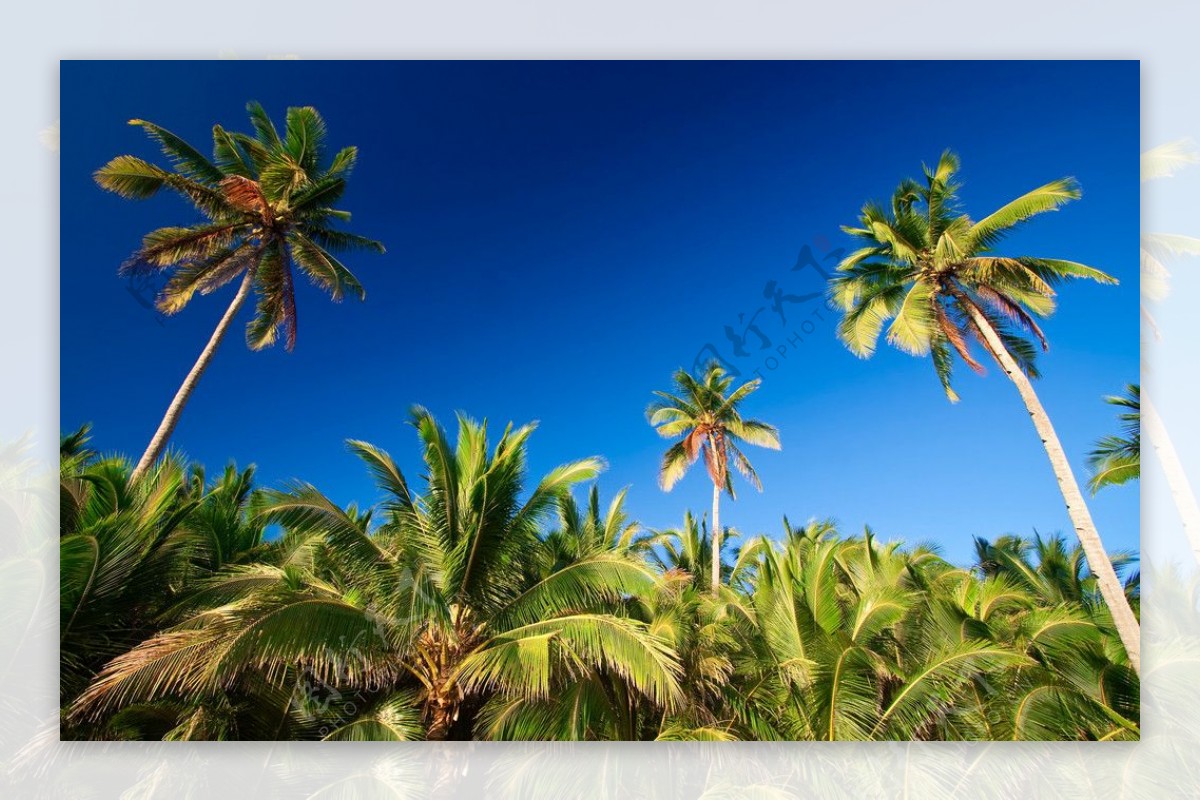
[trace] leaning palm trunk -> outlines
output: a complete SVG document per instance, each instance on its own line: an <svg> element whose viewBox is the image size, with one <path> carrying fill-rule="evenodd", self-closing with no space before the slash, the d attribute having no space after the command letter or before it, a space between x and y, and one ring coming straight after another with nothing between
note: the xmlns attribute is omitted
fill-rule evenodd
<svg viewBox="0 0 1200 801"><path fill-rule="evenodd" d="M1190 546L1196 561L1200 564L1200 509L1191 486L1168 433L1156 409L1144 393L1141 399L1141 411L1146 433L1163 469L1167 484L1177 508Z"/></svg>
<svg viewBox="0 0 1200 801"><path fill-rule="evenodd" d="M713 486L712 511L712 571L711 584L714 595L718 593L721 581L720 574L721 560L720 556L721 540L721 531L719 517L719 504L721 488L715 482Z"/></svg>
<svg viewBox="0 0 1200 801"><path fill-rule="evenodd" d="M182 411L200 378L206 369L233 321L244 304L253 284L254 271L251 267L246 273L236 295L215 329L207 344L175 395L157 430L130 477L130 483L137 482L158 459L174 431Z"/></svg>
<svg viewBox="0 0 1200 801"><path fill-rule="evenodd" d="M1123 587L1111 563L1091 517L1060 441L1029 379L1011 355L988 320L970 299L959 293L954 293L968 313L991 353L1017 388L1047 453L1074 528L1092 571L1096 576L1101 595L1109 609L1133 669L1140 675L1140 626L1125 595Z"/></svg>

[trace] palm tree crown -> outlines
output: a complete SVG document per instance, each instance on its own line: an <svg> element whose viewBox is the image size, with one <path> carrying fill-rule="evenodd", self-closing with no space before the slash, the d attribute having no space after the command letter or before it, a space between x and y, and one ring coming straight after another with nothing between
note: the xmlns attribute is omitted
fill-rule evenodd
<svg viewBox="0 0 1200 801"><path fill-rule="evenodd" d="M674 375L674 392L654 391L661 399L652 403L647 412L649 420L663 438L671 439L681 437L664 455L659 477L662 488L669 491L702 454L710 479L732 497L736 497L728 467L730 461L752 485L761 490L761 483L754 469L737 443L741 442L777 450L781 447L777 429L763 421L743 418L739 410L740 402L760 387L761 379L750 380L729 394L734 379L715 360L706 369L699 380L681 368Z"/></svg>
<svg viewBox="0 0 1200 801"><path fill-rule="evenodd" d="M75 705L73 721L91 720L126 702L184 696L203 708L230 704L243 682L260 672L276 687L304 680L326 685L343 684L372 698L363 716L340 727L331 739L446 737L507 728L527 704L540 705L585 675L613 677L632 695L669 708L681 695L669 649L622 609L624 599L649 592L656 577L647 565L615 548L589 547L565 564L541 530L575 484L594 477L603 463L587 458L552 469L526 494L526 443L534 426L508 427L492 447L485 425L461 417L455 444L427 411L418 407L411 413L425 459L426 491L418 493L386 452L361 440L348 443L370 471L385 498L369 512L341 509L310 484L295 483L285 491L263 491L255 501L257 520L281 525L288 532L256 566L220 571L171 612L174 625L111 662ZM621 528L619 502L607 521L612 532ZM202 677L222 677L223 687Z"/></svg>
<svg viewBox="0 0 1200 801"><path fill-rule="evenodd" d="M259 305L246 331L247 345L256 350L273 344L281 327L289 350L295 346L297 319L292 265L337 301L349 292L362 298L366 295L360 282L332 253L357 249L385 250L379 242L337 229L334 224L349 219L349 214L334 207L345 191L348 176L357 161L357 147L347 147L325 160L326 125L314 107L289 108L282 136L260 104L252 102L247 107L255 135L235 133L214 125L212 160L169 131L145 120L130 120L158 142L172 164L170 171L129 154L116 157L95 173L99 186L128 199L146 199L167 188L187 198L207 220L200 224L160 228L145 235L142 245L120 269L126 274L170 269L171 275L156 302L162 312L172 315L186 306L197 293L210 294L241 275L251 274Z"/></svg>
<svg viewBox="0 0 1200 801"><path fill-rule="evenodd" d="M973 339L991 351L987 336L980 330L980 317L992 327L1006 351L1029 377L1037 377L1034 339L1044 351L1048 342L1036 320L1050 315L1055 307L1055 286L1068 278L1087 278L1104 283L1117 283L1113 277L1091 267L1062 259L999 255L992 251L1009 232L1028 219L1080 197L1079 185L1070 177L1052 181L1017 198L976 222L960 210L955 179L960 162L949 150L942 155L935 170L924 169L925 181L904 180L894 192L889 209L872 201L863 206L858 225L843 228L863 244L840 263L830 286L831 299L845 314L838 327L838 335L851 351L862 357L870 357L887 322L887 341L902 351L918 356L931 355L938 376L950 400L959 399L950 382L954 352L975 371L982 372L982 366L971 353L969 343Z"/></svg>

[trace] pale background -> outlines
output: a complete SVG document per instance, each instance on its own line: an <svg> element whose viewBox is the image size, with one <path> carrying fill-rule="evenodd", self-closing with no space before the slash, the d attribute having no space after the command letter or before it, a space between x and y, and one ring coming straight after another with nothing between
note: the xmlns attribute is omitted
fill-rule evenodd
<svg viewBox="0 0 1200 801"><path fill-rule="evenodd" d="M1196 610L1197 560L1150 448L1143 482L1144 656L1142 742L1103 744L490 744L57 743L57 577L55 464L58 423L58 63L59 58L1131 58L1143 60L1143 149L1189 137L1199 140L1200 4L1020 1L1004 3L858 1L815 9L793 3L605 2L263 2L214 0L171 6L160 2L54 3L7 7L0 79L3 83L3 247L0 256L0 786L8 797L767 797L1197 797L1200 789L1200 617ZM1153 307L1162 338L1144 344L1144 392L1155 398L1185 470L1200 484L1200 447L1194 343L1200 340L1200 316L1189 308L1200 296L1200 259L1171 262L1171 295ZM1144 229L1200 236L1200 164L1143 187Z"/></svg>

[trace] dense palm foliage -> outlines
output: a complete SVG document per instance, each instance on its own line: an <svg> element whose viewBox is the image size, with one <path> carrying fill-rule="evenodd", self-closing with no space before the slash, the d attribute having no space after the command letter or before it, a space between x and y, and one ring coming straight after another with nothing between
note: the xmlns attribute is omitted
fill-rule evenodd
<svg viewBox="0 0 1200 801"><path fill-rule="evenodd" d="M698 378L680 368L675 374L673 392L655 391L658 398L647 408L647 418L662 438L678 440L664 453L659 475L660 486L669 492L689 468L702 456L713 487L711 526L716 547L712 551L711 584L715 594L720 584L719 556L723 531L720 524L719 505L722 490L735 499L730 462L758 491L762 489L761 480L738 444L750 444L778 450L780 446L778 430L761 420L743 418L740 409L742 402L761 385L759 379L750 380L731 392L734 380L717 361L712 361Z"/></svg>
<svg viewBox="0 0 1200 801"><path fill-rule="evenodd" d="M368 508L340 507L308 483L253 490L250 472L229 469L214 480L170 454L142 481L130 484L128 463L90 451L85 430L64 438L62 450L62 730L65 737L115 739L852 739L1125 739L1138 737L1138 684L1081 553L1058 538L980 540L977 565L957 568L929 549L839 533L832 523L815 522L718 548L719 592L709 590L712 532L689 513L679 529L646 531L626 516L622 492L605 505L593 480L602 466L596 458L568 463L531 482L525 472L530 426L508 427L491 443L486 425L460 417L454 440L419 407L412 413L424 474L413 484L384 450L364 442L349 442L379 488L379 500ZM1136 572L1125 588L1136 604Z"/></svg>
<svg viewBox="0 0 1200 801"><path fill-rule="evenodd" d="M671 707L681 695L676 666L666 645L624 609L629 598L646 594L656 582L654 572L640 560L626 558L610 535L618 509L598 526L590 518L577 526L567 494L572 485L593 477L601 465L595 458L567 464L546 475L524 498L525 444L533 427L507 428L493 448L485 426L461 418L455 444L425 411L416 409L412 419L421 440L427 473L425 492L417 495L387 453L365 442L351 442L385 495L372 511L342 510L309 484L259 493L254 502L253 524L279 524L286 532L252 564L228 566L199 577L189 593L176 594L154 608L161 629L107 664L74 703L68 720L79 725L107 719L116 710L172 703L179 712L171 730L211 737L260 735L259 714L271 709L270 725L291 736L322 730L331 738L439 738L485 726L506 727L526 713L512 705L558 698L565 685L591 675L619 687L634 702ZM296 687L355 693L355 716L331 724L314 710L314 693L297 695ZM556 537L542 537L543 526L557 510L566 524ZM186 516L188 502L165 490L152 496L184 505L170 508Z"/></svg>
<svg viewBox="0 0 1200 801"><path fill-rule="evenodd" d="M163 459L141 482L129 482L129 465L120 458L101 458L87 447L87 427L61 439L60 637L61 647L60 687L64 698L78 694L106 663L157 631L161 617L179 595L214 573L256 555L262 543L262 527L247 515L253 471L229 468L214 481L208 481L199 467L186 467L173 455Z"/></svg>
<svg viewBox="0 0 1200 801"><path fill-rule="evenodd" d="M170 131L144 120L131 120L159 144L172 169L165 169L130 154L116 157L97 171L94 178L101 187L128 199L145 199L170 189L191 203L205 221L191 225L163 227L146 234L140 248L121 266L121 273L135 275L165 271L170 274L155 303L161 312L175 315L198 294L209 295L240 277L240 287L213 336L181 388L134 474L139 479L163 450L187 398L251 290L257 295L257 308L246 329L247 346L257 350L273 344L282 330L288 351L296 345L297 325L294 267L337 302L347 294L365 298L363 286L334 253L366 249L383 253L382 244L338 228L351 215L335 207L347 188L347 177L357 162L357 147L345 147L327 159L325 122L313 107L289 107L282 134L261 106L252 102L247 107L254 134L231 132L218 125L213 127L213 155L211 159Z"/></svg>
<svg viewBox="0 0 1200 801"><path fill-rule="evenodd" d="M1140 664L1140 626L1126 600L1058 436L1031 382L1039 375L1035 362L1038 346L1046 351L1049 342L1036 319L1049 316L1056 307L1056 286L1080 277L1111 285L1116 279L1091 267L1064 259L1005 255L996 251L1007 235L1034 216L1056 210L1081 196L1077 183L1069 177L1053 181L1024 194L976 221L963 211L957 193L958 157L946 150L934 169L925 168L923 181L906 179L895 189L888 207L871 201L863 206L857 225L843 228L862 245L840 263L828 287L832 302L844 312L837 329L839 337L855 355L870 357L886 324L888 343L914 356L930 356L938 378L951 401L959 400L950 380L955 355L978 373L984 370L971 351L971 343L981 346L1015 385L1048 456L1073 525L1135 669Z"/></svg>

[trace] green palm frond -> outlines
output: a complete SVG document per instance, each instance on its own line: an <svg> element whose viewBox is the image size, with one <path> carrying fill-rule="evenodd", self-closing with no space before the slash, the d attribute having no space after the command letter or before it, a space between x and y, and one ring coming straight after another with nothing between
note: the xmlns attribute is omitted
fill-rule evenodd
<svg viewBox="0 0 1200 801"><path fill-rule="evenodd" d="M247 178L253 178L256 172L255 166L247 154L245 148L238 140L236 135L229 132L219 125L214 125L213 130L214 154L212 162L218 169L223 177L229 175L237 175Z"/></svg>
<svg viewBox="0 0 1200 801"><path fill-rule="evenodd" d="M929 281L919 280L914 282L907 292L888 331L888 342L911 355L921 356L929 353L935 333L936 317L934 310L935 288Z"/></svg>
<svg viewBox="0 0 1200 801"><path fill-rule="evenodd" d="M899 311L907 295L904 284L884 284L857 289L836 288L835 291L854 305L844 314L837 327L837 335L857 357L868 358L874 353L877 341L885 326Z"/></svg>
<svg viewBox="0 0 1200 801"><path fill-rule="evenodd" d="M415 741L425 739L418 697L412 692L401 692L378 703L362 714L335 728L321 739L328 741L385 741L394 742Z"/></svg>
<svg viewBox="0 0 1200 801"><path fill-rule="evenodd" d="M132 119L128 124L140 127L152 138L159 143L165 155L170 159L175 170L188 178L201 183L210 184L217 184L225 177L225 173L184 140L164 128L144 120Z"/></svg>
<svg viewBox="0 0 1200 801"><path fill-rule="evenodd" d="M593 663L619 676L655 703L670 706L678 702L681 696L676 667L667 646L647 633L643 623L608 615L576 614L536 622L508 630L494 637L465 659L455 671L454 680L467 691L489 688L507 694L514 693L536 699L548 697L554 670Z"/></svg>
<svg viewBox="0 0 1200 801"><path fill-rule="evenodd" d="M1048 183L1016 198L980 220L971 227L969 235L971 251L986 250L992 248L1009 231L1035 215L1056 210L1070 201L1079 199L1083 193L1074 178L1062 178Z"/></svg>
<svg viewBox="0 0 1200 801"><path fill-rule="evenodd" d="M220 191L182 175L165 170L137 157L125 155L116 157L95 172L94 177L99 186L124 198L139 200L151 198L164 188L174 191L189 201L209 219L220 220L236 214L236 210L226 200Z"/></svg>
<svg viewBox="0 0 1200 801"><path fill-rule="evenodd" d="M1101 284L1114 285L1118 283L1117 279L1101 271L1076 262L1066 260L1028 257L1021 257L1016 259L1028 268L1047 283L1052 286L1067 279L1078 278L1085 278L1096 281Z"/></svg>
<svg viewBox="0 0 1200 801"><path fill-rule="evenodd" d="M1118 415L1123 427L1120 434L1102 437L1088 455L1089 478L1088 485L1093 494L1103 487L1121 485L1140 478L1140 384L1129 384L1122 395L1105 397L1105 401L1124 410Z"/></svg>
<svg viewBox="0 0 1200 801"><path fill-rule="evenodd" d="M621 601L624 597L645 595L653 585L655 578L648 568L622 556L610 554L597 554L579 560L558 570L527 589L509 603L497 616L497 623L502 626L525 625L550 616L603 607Z"/></svg>

